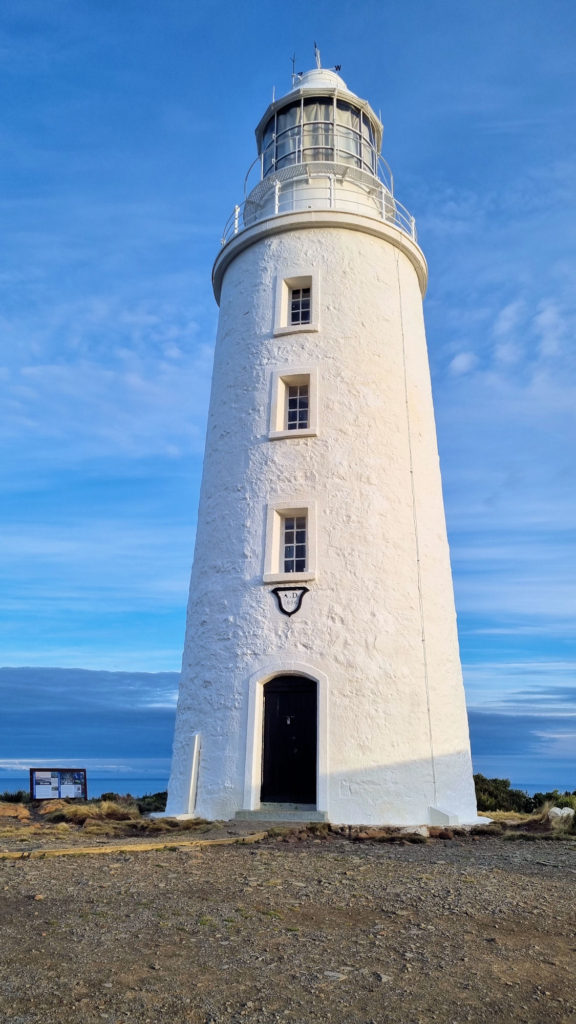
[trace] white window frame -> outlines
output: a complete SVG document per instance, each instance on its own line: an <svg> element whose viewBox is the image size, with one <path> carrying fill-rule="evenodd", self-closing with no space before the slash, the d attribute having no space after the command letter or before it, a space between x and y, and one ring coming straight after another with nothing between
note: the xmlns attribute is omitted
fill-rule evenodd
<svg viewBox="0 0 576 1024"><path fill-rule="evenodd" d="M279 275L276 282L274 329L274 336L305 332L315 332L319 330L319 307L320 289L319 274L316 269L307 274L293 273ZM292 289L310 288L310 322L303 324L290 324L290 298Z"/></svg>
<svg viewBox="0 0 576 1024"><path fill-rule="evenodd" d="M273 501L268 505L267 514L265 560L263 579L264 583L296 583L316 578L316 514L315 503L310 499L299 499ZM305 516L307 521L307 569L303 572L287 573L283 571L283 520L289 516Z"/></svg>
<svg viewBox="0 0 576 1024"><path fill-rule="evenodd" d="M316 436L318 432L318 367L304 367L300 368L288 367L272 371L271 386L269 440L312 436ZM308 384L309 393L308 424L306 428L287 429L288 392L289 386Z"/></svg>

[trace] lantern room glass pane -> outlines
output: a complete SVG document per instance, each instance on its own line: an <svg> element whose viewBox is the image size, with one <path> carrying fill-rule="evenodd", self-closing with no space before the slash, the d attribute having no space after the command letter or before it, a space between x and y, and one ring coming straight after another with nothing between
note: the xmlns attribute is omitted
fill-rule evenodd
<svg viewBox="0 0 576 1024"><path fill-rule="evenodd" d="M302 162L317 161L330 161L334 159L333 152L333 101L329 99L305 99L303 106L302 158Z"/></svg>
<svg viewBox="0 0 576 1024"><path fill-rule="evenodd" d="M337 161L355 166L361 166L361 115L359 109L342 100L338 100L336 113L337 133Z"/></svg>
<svg viewBox="0 0 576 1024"><path fill-rule="evenodd" d="M299 162L300 124L300 103L298 102L282 109L277 114L276 143L276 169Z"/></svg>
<svg viewBox="0 0 576 1024"><path fill-rule="evenodd" d="M376 146L373 126L365 114L362 114L362 155L364 168L376 174L377 166Z"/></svg>
<svg viewBox="0 0 576 1024"><path fill-rule="evenodd" d="M263 134L262 143L263 165L262 172L264 176L270 172L273 168L275 159L275 145L274 141L275 127L275 117L272 117L266 126Z"/></svg>

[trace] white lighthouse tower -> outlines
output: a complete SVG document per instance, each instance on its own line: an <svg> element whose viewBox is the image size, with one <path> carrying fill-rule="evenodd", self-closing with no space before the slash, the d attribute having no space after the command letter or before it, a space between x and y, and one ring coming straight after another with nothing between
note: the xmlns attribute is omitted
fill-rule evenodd
<svg viewBox="0 0 576 1024"><path fill-rule="evenodd" d="M319 68L294 77L292 90L269 106L256 130L259 179L229 222L212 273L220 313L167 813L224 819L252 816L280 820L321 819L348 824L409 824L475 820L476 810L422 307L428 272L410 214L395 200L391 176L379 157L383 127L368 103L349 91L339 74Z"/></svg>

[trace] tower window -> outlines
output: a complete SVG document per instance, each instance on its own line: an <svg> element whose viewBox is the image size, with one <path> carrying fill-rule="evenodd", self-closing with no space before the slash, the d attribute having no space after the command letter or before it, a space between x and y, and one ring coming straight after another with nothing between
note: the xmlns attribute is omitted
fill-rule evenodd
<svg viewBox="0 0 576 1024"><path fill-rule="evenodd" d="M309 389L308 384L297 384L288 386L287 418L286 429L289 430L307 429L309 421Z"/></svg>
<svg viewBox="0 0 576 1024"><path fill-rule="evenodd" d="M317 433L318 417L318 372L316 368L308 368L299 372L294 370L285 372L275 370L272 376L269 438L273 440L302 436L313 436Z"/></svg>
<svg viewBox="0 0 576 1024"><path fill-rule="evenodd" d="M309 324L311 319L311 290L308 286L307 288L292 288L290 291L290 324L298 325L305 324Z"/></svg>
<svg viewBox="0 0 576 1024"><path fill-rule="evenodd" d="M314 332L319 330L320 292L319 272L315 270L310 274L306 275L282 276L277 277L276 287L274 321L274 334L278 335L302 332Z"/></svg>
<svg viewBox="0 0 576 1024"><path fill-rule="evenodd" d="M315 578L316 545L315 504L311 498L305 497L301 504L279 501L268 505L264 572L263 579L265 583L280 582L293 582Z"/></svg>
<svg viewBox="0 0 576 1024"><path fill-rule="evenodd" d="M307 522L305 514L297 516L285 516L283 520L283 569L284 573L305 572L307 559Z"/></svg>

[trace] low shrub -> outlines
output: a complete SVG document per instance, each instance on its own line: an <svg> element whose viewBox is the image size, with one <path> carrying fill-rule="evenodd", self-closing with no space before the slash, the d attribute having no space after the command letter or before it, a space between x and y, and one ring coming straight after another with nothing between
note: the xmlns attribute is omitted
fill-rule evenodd
<svg viewBox="0 0 576 1024"><path fill-rule="evenodd" d="M494 778L489 779L481 774L475 774L474 778L478 811L515 811L527 813L531 813L537 805L534 798L519 789L510 789L510 780Z"/></svg>
<svg viewBox="0 0 576 1024"><path fill-rule="evenodd" d="M28 790L18 790L16 791L5 791L0 794L0 802L20 803L25 804L30 803L30 796Z"/></svg>
<svg viewBox="0 0 576 1024"><path fill-rule="evenodd" d="M576 811L576 792L572 793L566 791L562 794L557 789L544 793L538 793L534 794L535 807L539 808L546 805L549 807L555 806L560 807L568 807Z"/></svg>
<svg viewBox="0 0 576 1024"><path fill-rule="evenodd" d="M136 803L141 814L161 812L165 811L167 800L167 791L162 791L152 794L148 794L136 799Z"/></svg>

